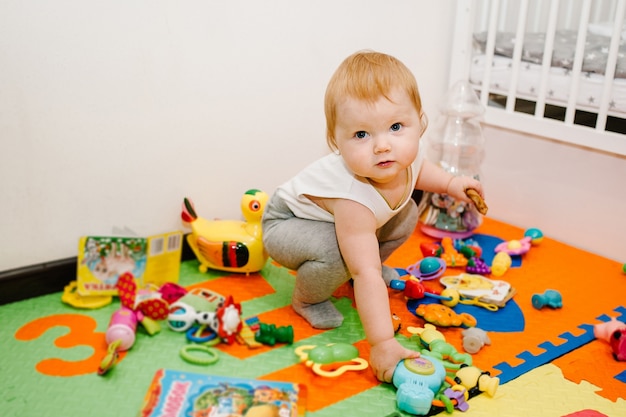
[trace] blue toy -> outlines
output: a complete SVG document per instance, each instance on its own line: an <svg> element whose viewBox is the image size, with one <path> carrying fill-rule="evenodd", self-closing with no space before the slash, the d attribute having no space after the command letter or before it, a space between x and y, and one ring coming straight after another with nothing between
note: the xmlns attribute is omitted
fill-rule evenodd
<svg viewBox="0 0 626 417"><path fill-rule="evenodd" d="M532 297L532 304L534 308L539 309L544 308L542 307L547 306L554 309L562 307L562 296L558 291L549 289L542 294L534 294Z"/></svg>
<svg viewBox="0 0 626 417"><path fill-rule="evenodd" d="M417 415L427 415L430 410L436 393L438 393L446 377L446 372L444 367L441 362L432 358L421 357L400 361L395 369L392 382L397 389L396 401L399 409L402 411Z"/></svg>

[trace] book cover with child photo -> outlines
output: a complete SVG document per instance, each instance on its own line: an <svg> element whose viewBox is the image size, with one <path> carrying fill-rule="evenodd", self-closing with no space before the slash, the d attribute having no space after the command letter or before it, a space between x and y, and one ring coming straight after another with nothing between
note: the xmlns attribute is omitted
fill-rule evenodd
<svg viewBox="0 0 626 417"><path fill-rule="evenodd" d="M156 373L149 388L138 416L145 417L167 416L176 417L197 417L204 416L219 417L223 416L234 417L296 417L305 415L306 389L303 385L285 382L250 379L194 373L164 369L160 369Z"/></svg>

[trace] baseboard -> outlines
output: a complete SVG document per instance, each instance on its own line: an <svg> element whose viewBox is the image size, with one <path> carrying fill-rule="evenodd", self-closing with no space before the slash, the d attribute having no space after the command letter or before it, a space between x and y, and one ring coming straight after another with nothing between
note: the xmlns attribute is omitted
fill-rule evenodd
<svg viewBox="0 0 626 417"><path fill-rule="evenodd" d="M0 271L0 305L2 305L39 296L63 291L64 287L72 281L76 279L77 263L77 257L63 259L4 271ZM183 261L194 259L195 255L187 243L187 239L183 239L183 243L181 259Z"/></svg>

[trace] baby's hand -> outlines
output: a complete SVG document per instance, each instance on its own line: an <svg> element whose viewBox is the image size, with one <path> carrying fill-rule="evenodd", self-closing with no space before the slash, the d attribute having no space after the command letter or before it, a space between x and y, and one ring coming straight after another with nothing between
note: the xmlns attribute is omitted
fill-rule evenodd
<svg viewBox="0 0 626 417"><path fill-rule="evenodd" d="M476 191L481 198L484 199L484 195L482 185L479 181L473 178L464 176L455 176L450 182L447 189L446 194L452 197L457 200L462 201L469 203L473 203L466 193L467 189L472 189Z"/></svg>
<svg viewBox="0 0 626 417"><path fill-rule="evenodd" d="M407 358L415 358L420 356L420 353L404 348L396 339L392 338L373 345L370 352L370 364L378 380L385 382L391 382L395 368L400 361Z"/></svg>

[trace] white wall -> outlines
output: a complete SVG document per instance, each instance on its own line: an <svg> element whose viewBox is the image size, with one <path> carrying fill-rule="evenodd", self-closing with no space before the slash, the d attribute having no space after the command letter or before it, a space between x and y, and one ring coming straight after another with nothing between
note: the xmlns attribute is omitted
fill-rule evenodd
<svg viewBox="0 0 626 417"><path fill-rule="evenodd" d="M240 218L239 200L245 189L260 188L270 192L309 162L327 152L324 135L323 94L328 79L341 60L358 49L370 48L396 55L413 70L420 84L427 112L433 113L446 88L454 2L358 0L266 0L262 1L212 0L121 0L113 1L67 0L45 1L0 0L0 271L75 256L79 237L86 234L111 234L114 228L128 227L143 236L181 228L180 208L183 197L190 196L204 217Z"/></svg>
<svg viewBox="0 0 626 417"><path fill-rule="evenodd" d="M489 215L522 228L536 227L542 230L545 236L558 239L571 245L615 260L623 264L626 260L626 158L545 139L496 128L485 126L483 130L486 141L486 155L484 163L482 180L487 192L486 198L489 205ZM554 260L558 262L576 262L576 260Z"/></svg>
<svg viewBox="0 0 626 417"><path fill-rule="evenodd" d="M239 218L239 197L247 188L261 188L269 192L309 162L327 152L324 138L323 95L327 80L343 58L358 49L369 48L397 55L416 73L427 111L433 120L446 89L455 1L435 2L427 0L207 1L132 0L99 2L80 0L34 1L0 0L0 271L75 256L79 236L86 234L111 234L114 228L128 227L143 236L181 228L180 207L184 195L191 197L204 217ZM626 224L624 220L626 159L486 127L487 147L483 173L491 215L521 227L540 227L546 235L617 260L626 261Z"/></svg>

